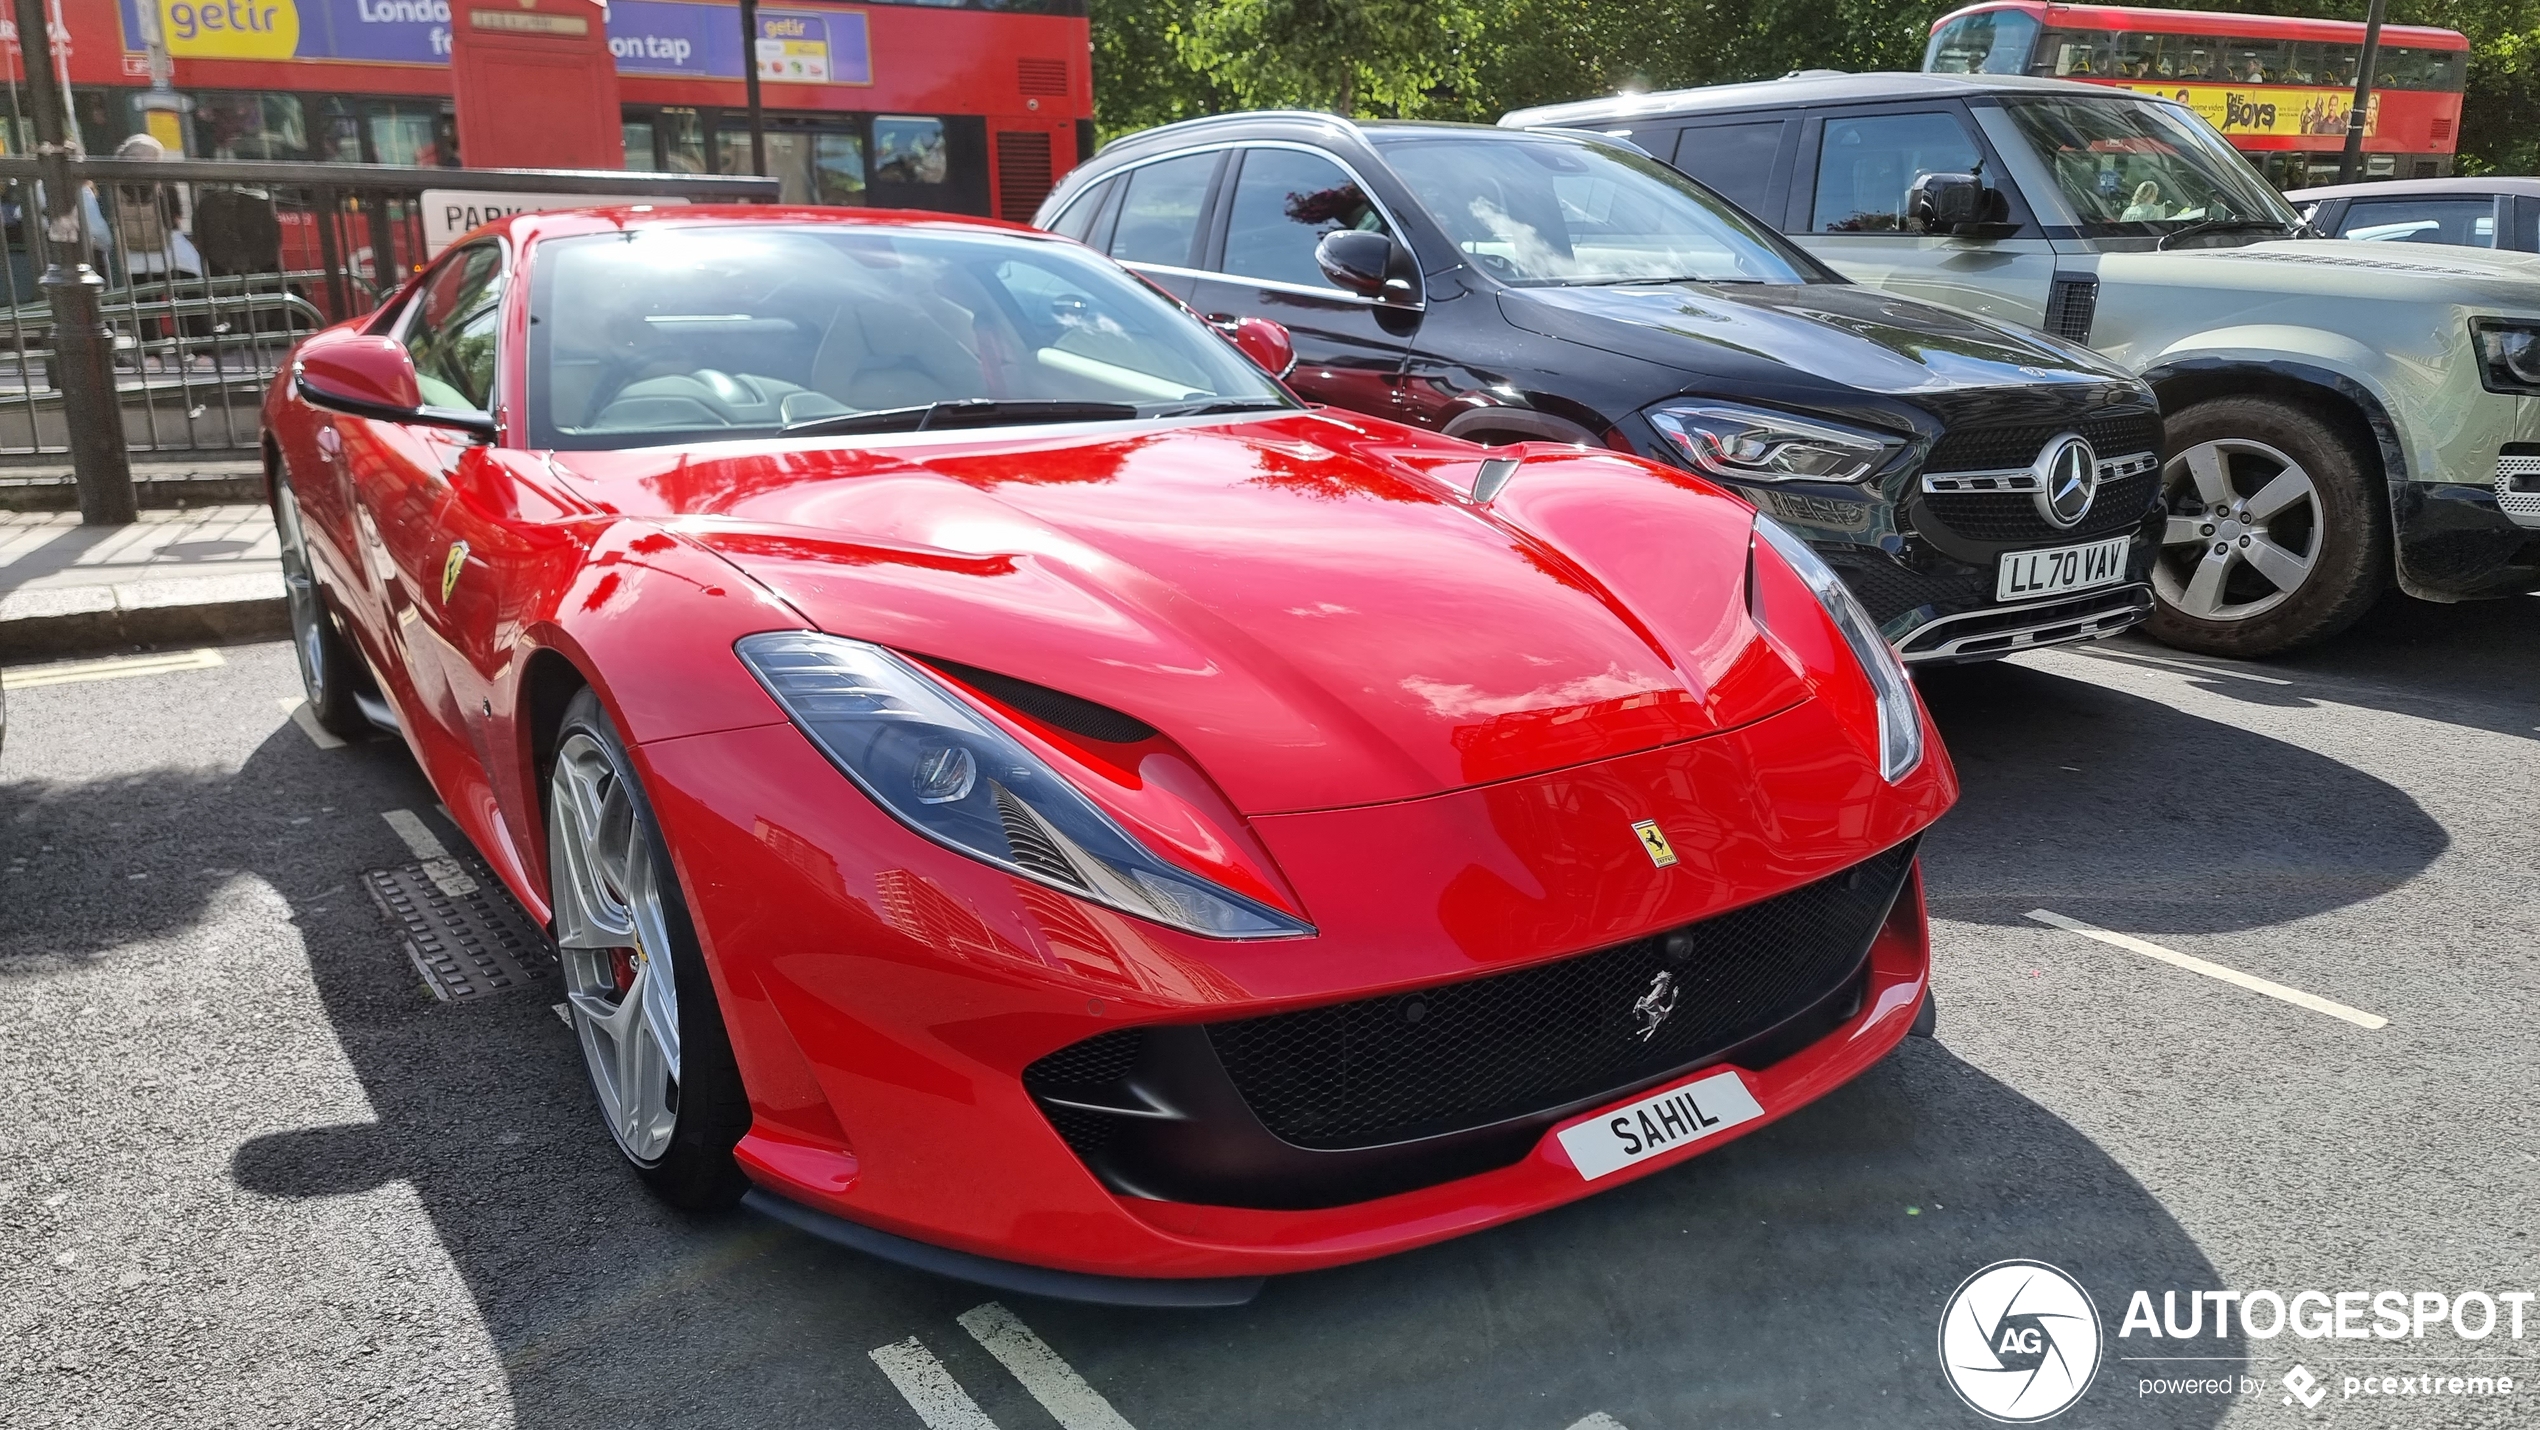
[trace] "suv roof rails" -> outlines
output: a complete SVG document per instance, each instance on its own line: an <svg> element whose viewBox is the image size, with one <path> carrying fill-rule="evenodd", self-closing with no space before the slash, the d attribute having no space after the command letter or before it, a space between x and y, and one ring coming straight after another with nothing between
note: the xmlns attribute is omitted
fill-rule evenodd
<svg viewBox="0 0 2540 1430"><path fill-rule="evenodd" d="M1354 120L1327 111L1291 110L1256 110L1197 117L1146 129L1108 141L1097 149L1097 154L1133 140L1142 140L1155 135L1181 132L1237 122L1269 119L1311 121L1340 127L1355 133L1360 129Z"/></svg>

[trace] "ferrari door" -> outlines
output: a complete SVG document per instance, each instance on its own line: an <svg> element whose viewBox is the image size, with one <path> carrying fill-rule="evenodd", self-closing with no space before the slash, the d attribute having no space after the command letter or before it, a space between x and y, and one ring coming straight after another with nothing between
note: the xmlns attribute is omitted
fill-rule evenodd
<svg viewBox="0 0 2540 1430"><path fill-rule="evenodd" d="M449 594L468 569L469 546L452 529L452 475L476 439L445 429L366 419L338 418L339 429L362 428L363 457L355 504L380 621L381 650L372 655L395 700L409 738L436 776L466 745L463 720L449 675L454 659L441 617ZM490 411L495 333L503 276L501 248L490 241L453 252L428 278L397 333L412 355L425 405Z"/></svg>

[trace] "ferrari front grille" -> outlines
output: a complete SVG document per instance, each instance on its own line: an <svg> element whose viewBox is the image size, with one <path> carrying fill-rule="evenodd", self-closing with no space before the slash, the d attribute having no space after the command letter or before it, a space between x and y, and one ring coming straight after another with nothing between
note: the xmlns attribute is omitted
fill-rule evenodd
<svg viewBox="0 0 2540 1430"><path fill-rule="evenodd" d="M1208 1036L1247 1105L1281 1140L1306 1148L1362 1147L1440 1134L1606 1096L1730 1048L1800 1012L1851 977L1901 888L1914 853L1909 843L1793 891L1667 933L1518 971L1386 997L1210 1025ZM1663 976L1672 1011L1651 1029L1635 1011Z"/></svg>

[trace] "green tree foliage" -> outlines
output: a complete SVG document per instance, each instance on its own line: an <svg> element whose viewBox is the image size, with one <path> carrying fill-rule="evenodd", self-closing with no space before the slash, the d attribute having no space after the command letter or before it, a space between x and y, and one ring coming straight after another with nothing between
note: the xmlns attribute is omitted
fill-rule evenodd
<svg viewBox="0 0 2540 1430"><path fill-rule="evenodd" d="M1858 71L1917 68L1930 23L1953 5L1919 0L1687 0L1663 6L1640 0L1092 0L1098 121L1106 138L1193 115L1245 108L1302 107L1362 116L1490 120L1509 108L1614 92L1767 78L1807 67ZM2463 167L2540 173L2540 0L2389 0L2389 22L2457 28L2474 44L2461 136ZM2185 0L2185 8L2362 19L2368 0Z"/></svg>

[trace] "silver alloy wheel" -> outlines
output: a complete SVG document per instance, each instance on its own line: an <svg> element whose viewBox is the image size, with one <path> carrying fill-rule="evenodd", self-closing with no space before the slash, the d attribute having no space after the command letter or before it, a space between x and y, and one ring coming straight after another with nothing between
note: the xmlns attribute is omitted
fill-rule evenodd
<svg viewBox="0 0 2540 1430"><path fill-rule="evenodd" d="M561 744L551 782L550 857L556 929L570 1011L608 1127L630 1159L649 1167L667 1150L677 1123L680 1080L680 1024L672 955L652 848L637 817L627 777L606 745L577 729Z"/></svg>
<svg viewBox="0 0 2540 1430"><path fill-rule="evenodd" d="M2254 618L2282 604L2313 574L2326 533L2325 514L2313 478L2293 459L2272 446L2248 439L2222 438L2195 445L2170 459L2164 470L2164 493L2169 514L2152 579L2161 599L2184 614L2201 620L2227 622Z"/></svg>
<svg viewBox="0 0 2540 1430"><path fill-rule="evenodd" d="M276 521L288 611L305 691L313 705L323 696L332 673L326 667L325 610L316 586L295 495L287 475L278 476L276 487Z"/></svg>

